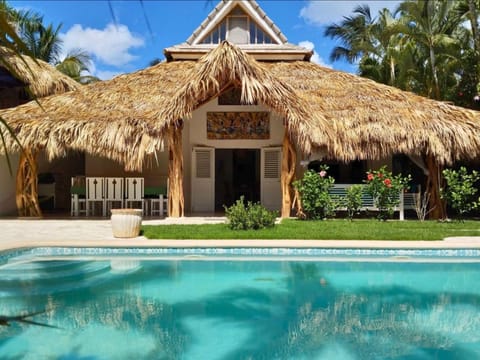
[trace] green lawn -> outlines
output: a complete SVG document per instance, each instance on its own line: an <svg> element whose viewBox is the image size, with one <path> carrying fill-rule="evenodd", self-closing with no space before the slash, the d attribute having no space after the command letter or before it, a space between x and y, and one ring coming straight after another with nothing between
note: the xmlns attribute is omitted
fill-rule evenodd
<svg viewBox="0 0 480 360"><path fill-rule="evenodd" d="M254 231L234 231L229 229L226 224L182 225L169 225L143 226L143 235L150 239L305 239L356 240L440 240L446 237L457 236L480 236L480 221L455 222L419 221L392 221L382 222L375 220L356 220L352 222L343 219L322 221L303 221L292 219L287 219L270 229Z"/></svg>

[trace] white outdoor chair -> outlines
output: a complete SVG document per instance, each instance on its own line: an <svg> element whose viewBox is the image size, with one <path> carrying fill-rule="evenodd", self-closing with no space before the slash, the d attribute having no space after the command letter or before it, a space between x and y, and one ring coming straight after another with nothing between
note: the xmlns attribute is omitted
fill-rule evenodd
<svg viewBox="0 0 480 360"><path fill-rule="evenodd" d="M85 176L76 176L71 178L71 216L79 216L81 212L86 214L86 181Z"/></svg>
<svg viewBox="0 0 480 360"><path fill-rule="evenodd" d="M124 202L124 177L105 177L104 180L104 195L105 205L104 216L109 215L112 208L123 208Z"/></svg>
<svg viewBox="0 0 480 360"><path fill-rule="evenodd" d="M96 204L100 204L102 211L102 216L105 216L105 211L104 188L104 177L86 177L86 216L95 215Z"/></svg>
<svg viewBox="0 0 480 360"><path fill-rule="evenodd" d="M125 207L132 207L132 204L140 204L143 213L145 214L144 187L144 177L129 177L125 179L126 184L125 189L126 189L125 196Z"/></svg>
<svg viewBox="0 0 480 360"><path fill-rule="evenodd" d="M145 191L150 197L149 199L149 216L168 216L168 197L167 199L168 191L168 186L164 187L160 186L161 187L147 187Z"/></svg>

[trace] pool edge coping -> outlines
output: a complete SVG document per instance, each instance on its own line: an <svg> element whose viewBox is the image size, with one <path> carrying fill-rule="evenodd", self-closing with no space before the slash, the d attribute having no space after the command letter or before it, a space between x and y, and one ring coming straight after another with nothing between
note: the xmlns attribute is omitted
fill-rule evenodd
<svg viewBox="0 0 480 360"><path fill-rule="evenodd" d="M322 248L385 249L480 249L480 238L447 238L443 240L421 241L416 240L408 241L386 240L287 240L283 239L271 240L258 240L232 239L214 240L172 239L154 240L141 237L119 239L119 238L85 240L58 240L14 241L0 242L0 252L39 247L72 247L81 248L92 247L115 248L130 248L134 247L145 248Z"/></svg>

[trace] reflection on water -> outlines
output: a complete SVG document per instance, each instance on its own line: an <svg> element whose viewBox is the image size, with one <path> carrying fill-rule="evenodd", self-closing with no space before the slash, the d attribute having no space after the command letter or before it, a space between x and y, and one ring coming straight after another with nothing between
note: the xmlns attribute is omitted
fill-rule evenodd
<svg viewBox="0 0 480 360"><path fill-rule="evenodd" d="M156 262L131 260L124 262L38 262L0 269L0 313L6 316L49 309L34 316L34 321L60 327L61 329L41 328L22 323L13 323L8 327L0 327L0 352L2 359L54 358L67 359L200 359L330 359L334 353L336 359L467 359L480 358L480 291L476 285L480 272L478 264L362 263L330 263L219 261L170 261Z"/></svg>

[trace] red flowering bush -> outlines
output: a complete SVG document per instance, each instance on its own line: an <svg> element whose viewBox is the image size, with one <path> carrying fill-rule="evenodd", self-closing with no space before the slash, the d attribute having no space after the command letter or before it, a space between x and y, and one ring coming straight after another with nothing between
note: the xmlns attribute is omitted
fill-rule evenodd
<svg viewBox="0 0 480 360"><path fill-rule="evenodd" d="M379 213L378 220L386 220L392 217L394 212L394 208L399 205L400 199L400 194L407 186L411 176L403 177L400 175L393 176L393 174L386 170L386 166L382 166L379 170L367 172L367 179L365 180L366 186L366 192L373 197L375 206L379 209Z"/></svg>
<svg viewBox="0 0 480 360"><path fill-rule="evenodd" d="M306 171L302 179L295 181L293 184L300 194L304 214L305 212L306 219L312 219L314 220L325 219L334 215L337 202L335 198L331 196L329 192L333 187L335 179L327 174L328 166L322 165L318 173L312 170Z"/></svg>

